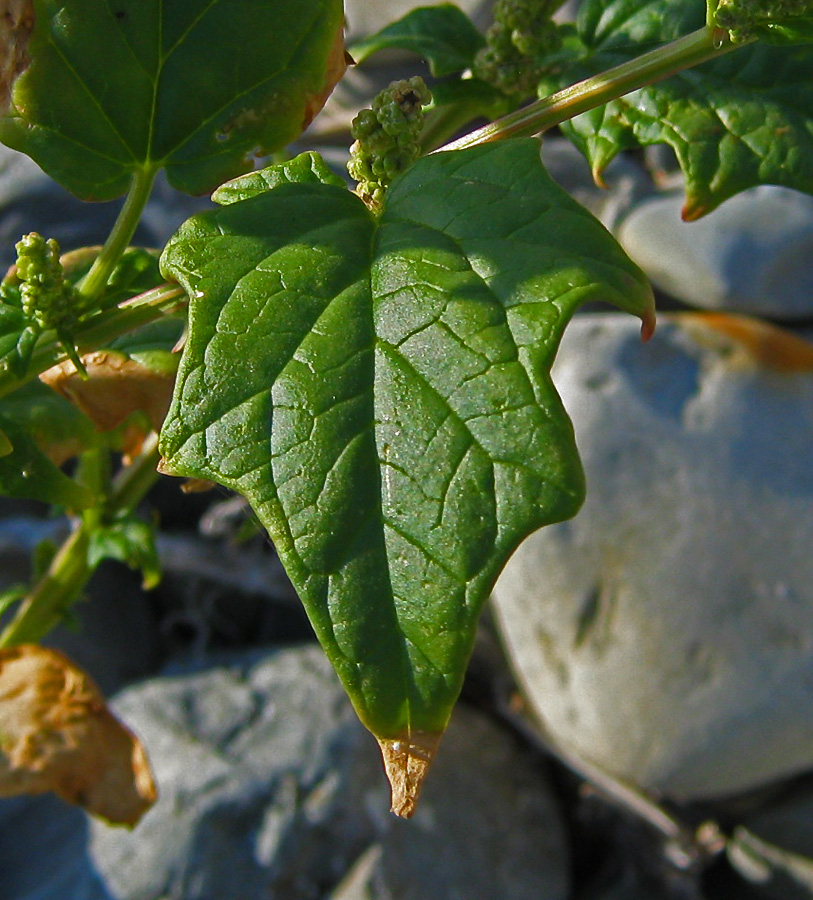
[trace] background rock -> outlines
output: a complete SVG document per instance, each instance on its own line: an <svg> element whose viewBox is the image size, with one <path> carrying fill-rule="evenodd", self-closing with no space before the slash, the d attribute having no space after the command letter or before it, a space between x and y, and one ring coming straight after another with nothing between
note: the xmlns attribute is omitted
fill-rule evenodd
<svg viewBox="0 0 813 900"><path fill-rule="evenodd" d="M35 231L57 240L62 251L104 243L122 206L122 200L100 203L84 203L53 181L27 156L0 145L0 269L4 270L15 261L15 244L22 235ZM194 213L212 205L208 199L191 197L171 189L161 174L133 239L134 246L161 247L183 221Z"/></svg>
<svg viewBox="0 0 813 900"><path fill-rule="evenodd" d="M538 531L520 547L497 584L493 601L509 653L529 699L556 743L638 786L679 798L715 797L739 791L813 766L813 461L813 352L808 344L737 318L664 317L651 344L640 345L637 323L618 315L577 316L565 334L553 376L573 420L587 475L587 503L574 520Z"/></svg>
<svg viewBox="0 0 813 900"><path fill-rule="evenodd" d="M657 287L681 301L697 307L768 316L788 320L813 316L813 267L809 264L813 253L813 196L773 185L764 185L740 193L700 220L689 223L681 221L680 212L684 201L682 188L644 201L632 209L616 230L616 235L625 249Z"/></svg>
<svg viewBox="0 0 813 900"><path fill-rule="evenodd" d="M369 892L376 900L430 897L436 900L511 898L515 900L564 900L568 891L567 854L559 812L536 760L482 715L459 707L415 817L406 823L388 813L388 792L375 742L358 722L322 652L313 646L263 654L233 654L212 668L166 676L125 691L113 706L147 745L159 786L159 802L132 833L85 821L75 810L33 800L0 806L0 866L4 900L151 900L170 897L176 900L303 900L326 897L360 861L368 860ZM54 844L33 838L45 815Z"/></svg>

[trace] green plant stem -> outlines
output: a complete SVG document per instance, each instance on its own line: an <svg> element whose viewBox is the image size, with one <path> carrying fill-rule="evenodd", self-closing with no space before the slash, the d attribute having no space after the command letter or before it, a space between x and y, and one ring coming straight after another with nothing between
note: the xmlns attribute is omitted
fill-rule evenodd
<svg viewBox="0 0 813 900"><path fill-rule="evenodd" d="M136 171L124 203L111 232L100 253L89 271L80 282L77 289L81 301L88 306L92 304L105 288L116 265L131 241L151 192L158 169L151 168Z"/></svg>
<svg viewBox="0 0 813 900"><path fill-rule="evenodd" d="M85 352L105 346L108 342L128 332L181 309L185 303L185 294L182 288L166 283L127 301L114 308L103 311L76 326L72 337L79 352ZM53 331L45 331L40 337L25 374L19 377L11 368L0 363L0 398L4 397L50 368L67 358L65 347Z"/></svg>
<svg viewBox="0 0 813 900"><path fill-rule="evenodd" d="M8 647L20 644L37 642L59 622L69 604L68 599L78 595L90 576L87 555L89 540L89 529L80 521L54 557L49 568L20 606L14 618L0 634L0 647Z"/></svg>
<svg viewBox="0 0 813 900"><path fill-rule="evenodd" d="M651 83L663 79L745 45L745 43L732 44L726 31L707 25L692 33L625 63L577 83L499 119L461 138L443 146L439 150L457 150L514 136L538 134L565 121Z"/></svg>
<svg viewBox="0 0 813 900"><path fill-rule="evenodd" d="M118 512L132 510L137 505L160 476L157 469L160 458L158 447L158 433L152 432L144 441L141 454L132 464L123 468L113 480L110 502L113 509Z"/></svg>
<svg viewBox="0 0 813 900"><path fill-rule="evenodd" d="M19 607L16 614L0 635L0 648L40 641L63 618L66 611L78 599L92 574L92 569L88 563L88 550L92 532L102 521L133 509L159 477L156 468L159 458L156 434L146 440L143 452L131 465L122 470L113 482L107 504L87 511L77 520L73 530L56 554L49 567ZM106 459L87 459L88 477L97 476L103 480Z"/></svg>

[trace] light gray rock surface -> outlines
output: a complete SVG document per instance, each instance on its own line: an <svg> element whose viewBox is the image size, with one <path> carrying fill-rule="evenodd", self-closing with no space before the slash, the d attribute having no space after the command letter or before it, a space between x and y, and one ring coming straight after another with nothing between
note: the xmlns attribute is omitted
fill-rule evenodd
<svg viewBox="0 0 813 900"><path fill-rule="evenodd" d="M617 228L616 235L628 253L644 270L656 286L677 299L697 307L768 316L788 320L813 316L813 196L773 185L763 185L741 193L723 203L719 208L696 222L686 223L679 218L683 202L682 189L646 200L632 209Z"/></svg>
<svg viewBox="0 0 813 900"><path fill-rule="evenodd" d="M678 798L712 797L734 793L813 766L813 352L810 345L740 319L716 316L713 328L697 316L662 318L653 341L641 346L636 321L612 313L578 316L566 331L553 376L572 417L587 476L587 502L574 520L536 532L520 547L498 582L494 596L496 616L515 668L529 699L552 737L568 751L636 785Z"/></svg>
<svg viewBox="0 0 813 900"><path fill-rule="evenodd" d="M388 813L389 795L374 739L361 727L320 649L310 646L257 655L234 655L205 670L183 672L149 681L120 695L114 707L146 744L159 786L160 800L132 833L91 822L74 810L39 800L0 804L0 872L3 900L307 900L327 897L361 863L371 858L369 896L378 900L417 898L481 900L565 900L568 890L567 851L558 810L536 759L480 714L462 707L456 713L415 817L407 822ZM52 840L38 843L28 809Z"/></svg>

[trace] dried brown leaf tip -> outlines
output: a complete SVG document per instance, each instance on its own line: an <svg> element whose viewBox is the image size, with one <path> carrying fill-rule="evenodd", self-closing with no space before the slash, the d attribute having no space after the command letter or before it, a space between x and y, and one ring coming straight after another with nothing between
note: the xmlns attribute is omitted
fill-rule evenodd
<svg viewBox="0 0 813 900"><path fill-rule="evenodd" d="M57 651L33 645L0 649L0 796L54 792L64 800L78 805L113 824L134 826L156 800L156 790L144 751L137 738L114 717L107 707L101 692L86 673Z"/></svg>
<svg viewBox="0 0 813 900"><path fill-rule="evenodd" d="M320 89L312 94L307 98L303 116L302 129L306 128L322 108L338 82L344 74L350 59L345 49L344 34L344 24L342 23L335 36L328 58L324 81Z"/></svg>
<svg viewBox="0 0 813 900"><path fill-rule="evenodd" d="M429 732L413 732L407 737L396 739L378 738L387 777L391 787L391 811L400 817L409 818L415 811L420 792L429 767L436 754L443 733Z"/></svg>
<svg viewBox="0 0 813 900"><path fill-rule="evenodd" d="M34 24L33 0L0 0L0 114L5 113L9 108L13 84L18 75L26 69L30 61L28 54L28 40Z"/></svg>

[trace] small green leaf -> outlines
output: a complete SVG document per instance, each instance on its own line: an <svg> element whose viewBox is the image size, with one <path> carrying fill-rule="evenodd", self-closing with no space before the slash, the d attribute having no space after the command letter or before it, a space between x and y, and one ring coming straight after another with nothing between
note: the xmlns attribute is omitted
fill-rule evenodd
<svg viewBox="0 0 813 900"><path fill-rule="evenodd" d="M170 184L189 193L202 193L251 168L254 155L279 149L299 135L344 67L340 38L343 18L342 0L186 0L171 3L155 0L85 0L80 4L51 0L34 0L35 24L28 48L32 63L14 85L12 112L0 121L0 141L31 156L51 176L83 199L108 200L127 192L134 171L153 172L165 166Z"/></svg>
<svg viewBox="0 0 813 900"><path fill-rule="evenodd" d="M0 367L12 372L19 377L24 376L41 330L32 324L22 309L18 285L12 284L6 278L0 288Z"/></svg>
<svg viewBox="0 0 813 900"><path fill-rule="evenodd" d="M142 585L145 590L149 590L159 585L162 575L161 566L155 544L155 529L148 523L140 519L135 514L130 514L109 525L99 527L91 532L88 547L88 564L93 570L104 558L114 559L142 572L143 580Z"/></svg>
<svg viewBox="0 0 813 900"><path fill-rule="evenodd" d="M0 400L0 413L16 421L36 443L39 449L58 464L91 447L98 445L99 439L90 421L69 402L41 382L34 380L22 386L12 393Z"/></svg>
<svg viewBox="0 0 813 900"><path fill-rule="evenodd" d="M7 588L0 593L0 616L4 615L11 607L24 599L28 591L26 584L16 584Z"/></svg>
<svg viewBox="0 0 813 900"><path fill-rule="evenodd" d="M344 180L334 173L319 154L314 152L305 152L290 160L263 168L239 177L219 187L211 197L219 205L225 205L260 194L286 183L315 183L331 184L341 187L345 186Z"/></svg>
<svg viewBox="0 0 813 900"><path fill-rule="evenodd" d="M66 507L73 510L83 509L93 504L94 498L90 491L61 472L53 460L59 461L75 454L94 442L95 436L91 424L66 401L38 382L32 382L0 401L0 427L12 444L12 451L0 458L0 492L6 496L37 500Z"/></svg>
<svg viewBox="0 0 813 900"><path fill-rule="evenodd" d="M781 45L813 42L813 10L809 0L719 0L713 14L714 24L729 31L731 39L735 42L757 39L766 43Z"/></svg>
<svg viewBox="0 0 813 900"><path fill-rule="evenodd" d="M502 92L482 80L473 77L462 79L448 79L432 85L432 102L429 111L451 106L457 109L461 125L476 118L494 119L511 111L514 107L513 101Z"/></svg>
<svg viewBox="0 0 813 900"><path fill-rule="evenodd" d="M270 533L323 645L365 723L380 739L396 741L443 732L462 682L481 606L508 555L531 529L572 516L583 500L582 472L569 422L548 374L564 325L581 302L601 299L649 319L652 313L649 285L601 225L551 180L540 163L538 141L523 139L424 157L393 183L379 219L352 193L324 183L282 184L267 193L191 218L171 240L161 260L164 272L180 281L190 296L189 333L160 446L169 472L217 481L244 494Z"/></svg>
<svg viewBox="0 0 813 900"><path fill-rule="evenodd" d="M457 6L450 4L441 4L434 6L414 9L401 19L348 48L353 59L359 63L383 49L399 49L414 52L427 60L432 74L437 78L470 68L476 54L485 44L484 38L469 19Z"/></svg>
<svg viewBox="0 0 813 900"><path fill-rule="evenodd" d="M753 44L639 90L575 118L561 127L587 157L598 180L609 162L622 150L666 142L674 149L686 178L685 219L697 219L736 193L759 184L774 183L813 194L813 47L773 47ZM549 93L626 61L647 50L703 26L704 4L672 0L586 0L579 11L578 27L581 52L573 56L569 65L560 60L561 71L542 82L539 94Z"/></svg>

